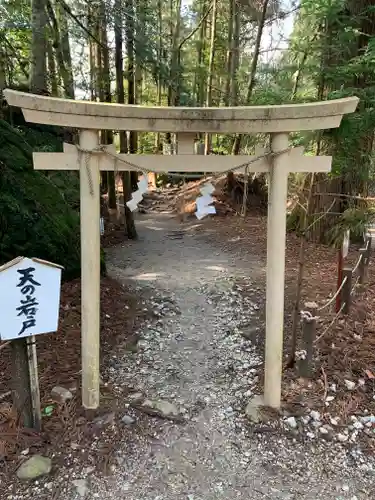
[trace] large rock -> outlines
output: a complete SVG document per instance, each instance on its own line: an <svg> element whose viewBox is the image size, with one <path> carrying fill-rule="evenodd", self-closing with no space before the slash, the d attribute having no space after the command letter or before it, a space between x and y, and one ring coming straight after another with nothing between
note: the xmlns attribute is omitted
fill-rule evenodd
<svg viewBox="0 0 375 500"><path fill-rule="evenodd" d="M75 173L67 172L56 172L47 177L43 172L33 170L32 151L59 151L62 147L62 139L42 125L37 129L31 126L16 128L10 126L7 122L0 120L0 205L2 236L0 243L0 265L18 255L34 256L64 265L64 275L65 279L77 277L80 272L80 250L78 205L79 199L79 180Z"/></svg>
<svg viewBox="0 0 375 500"><path fill-rule="evenodd" d="M177 419L180 415L179 411L176 405L167 401L163 400L145 400L142 405L142 409L147 413L154 414L163 418L170 419Z"/></svg>
<svg viewBox="0 0 375 500"><path fill-rule="evenodd" d="M258 423L262 422L263 418L262 413L262 409L264 405L263 399L260 395L255 395L249 402L246 407L245 412L246 417L253 423Z"/></svg>
<svg viewBox="0 0 375 500"><path fill-rule="evenodd" d="M44 475L49 474L52 467L52 463L50 458L39 455L34 455L23 463L18 469L16 474L18 478L22 480L32 480Z"/></svg>
<svg viewBox="0 0 375 500"><path fill-rule="evenodd" d="M89 492L89 488L87 479L77 479L79 480L75 480L72 482L78 494L81 498L84 498L87 494Z"/></svg>
<svg viewBox="0 0 375 500"><path fill-rule="evenodd" d="M51 396L54 401L61 403L65 403L73 398L73 394L69 390L64 388L64 387L59 386L55 386L52 390L51 392Z"/></svg>

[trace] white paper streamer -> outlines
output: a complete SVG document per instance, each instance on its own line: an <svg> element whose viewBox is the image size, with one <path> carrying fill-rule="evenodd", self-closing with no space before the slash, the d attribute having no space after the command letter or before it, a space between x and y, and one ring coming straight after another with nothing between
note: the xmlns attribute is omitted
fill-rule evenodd
<svg viewBox="0 0 375 500"><path fill-rule="evenodd" d="M137 184L138 188L137 191L133 192L131 200L129 200L126 204L129 209L133 212L134 211L138 208L138 204L140 203L143 198L143 196L148 190L148 180L146 176L143 177Z"/></svg>
<svg viewBox="0 0 375 500"><path fill-rule="evenodd" d="M214 201L212 196L211 196L215 189L211 183L207 183L202 186L200 190L201 196L196 199L196 203L197 209L195 213L196 217L200 220L206 216L210 214L216 214L216 210L214 206L211 205Z"/></svg>

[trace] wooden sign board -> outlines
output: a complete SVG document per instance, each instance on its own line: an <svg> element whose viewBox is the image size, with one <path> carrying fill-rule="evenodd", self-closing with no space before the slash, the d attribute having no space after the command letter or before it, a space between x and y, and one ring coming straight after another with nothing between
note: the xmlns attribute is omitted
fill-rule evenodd
<svg viewBox="0 0 375 500"><path fill-rule="evenodd" d="M18 339L40 334L53 332L57 331L58 325L62 267L49 262L34 258L19 257L0 267L0 295L2 299L0 303L0 336L1 340L7 340Z"/></svg>

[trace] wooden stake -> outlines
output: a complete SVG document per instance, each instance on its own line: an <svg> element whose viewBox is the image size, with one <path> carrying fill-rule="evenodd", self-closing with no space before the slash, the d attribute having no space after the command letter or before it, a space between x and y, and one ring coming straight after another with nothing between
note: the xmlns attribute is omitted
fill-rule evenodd
<svg viewBox="0 0 375 500"><path fill-rule="evenodd" d="M343 281L346 277L346 281L341 291L341 304L346 304L343 308L343 313L347 315L350 311L351 299L352 275L352 269L350 268L343 268L343 272L342 275Z"/></svg>
<svg viewBox="0 0 375 500"><path fill-rule="evenodd" d="M24 427L33 428L32 398L31 397L29 369L27 346L27 342L25 338L13 340L11 343L12 355L12 393L13 403L21 420Z"/></svg>
<svg viewBox="0 0 375 500"><path fill-rule="evenodd" d="M314 346L314 342L316 334L316 322L317 304L314 302L310 303L306 303L304 307L307 313L310 313L311 317L309 317L309 314L303 317L302 339L303 343L303 348L306 353L305 358L300 360L299 365L299 369L301 377L309 378L312 376L313 354Z"/></svg>
<svg viewBox="0 0 375 500"><path fill-rule="evenodd" d="M37 360L36 343L36 337L32 336L27 339L28 362L30 383L30 393L32 405L33 422L33 426L37 431L41 431L41 425L42 419L41 415L40 394L38 372Z"/></svg>
<svg viewBox="0 0 375 500"><path fill-rule="evenodd" d="M361 258L358 269L359 275L359 284L363 285L365 281L366 273L366 257L367 249L365 248L361 248L359 252L360 252Z"/></svg>
<svg viewBox="0 0 375 500"><path fill-rule="evenodd" d="M368 266L370 262L371 251L372 241L372 236L368 236L366 242L366 250L367 248L366 255L366 266Z"/></svg>
<svg viewBox="0 0 375 500"><path fill-rule="evenodd" d="M337 267L338 271L337 280L337 291L341 285L343 277L342 273L343 271L343 258L342 247L341 245L338 251L338 263ZM343 295L339 293L336 298L335 311L337 313L338 313L341 307L341 295Z"/></svg>

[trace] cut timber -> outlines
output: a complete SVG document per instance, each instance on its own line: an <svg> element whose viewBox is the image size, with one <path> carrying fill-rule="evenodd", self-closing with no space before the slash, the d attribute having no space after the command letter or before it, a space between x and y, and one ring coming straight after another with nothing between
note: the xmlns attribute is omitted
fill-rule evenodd
<svg viewBox="0 0 375 500"><path fill-rule="evenodd" d="M101 103L61 99L30 94L7 89L3 93L10 105L22 108L26 121L37 123L86 129L103 129L166 132L246 133L263 133L326 129L338 127L344 114L354 112L359 98L353 97L315 103L266 106L227 107L222 108L170 107L158 107Z"/></svg>

